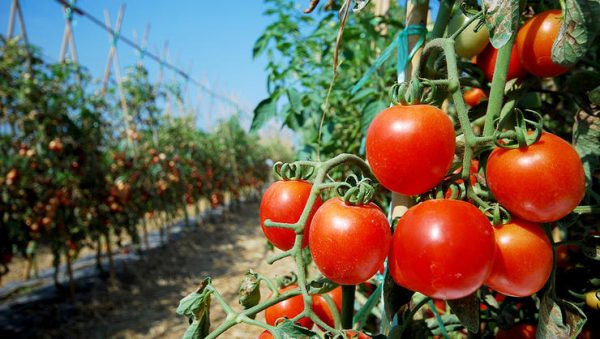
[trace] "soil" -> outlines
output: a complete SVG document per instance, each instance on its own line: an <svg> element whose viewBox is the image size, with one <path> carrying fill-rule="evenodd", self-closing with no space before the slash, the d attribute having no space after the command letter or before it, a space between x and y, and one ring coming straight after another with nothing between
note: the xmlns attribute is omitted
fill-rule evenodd
<svg viewBox="0 0 600 339"><path fill-rule="evenodd" d="M57 292L52 299L10 306L9 314L1 314L3 324L12 324L6 328L0 329L0 337L7 338L17 337L68 338L180 338L187 328L188 320L176 315L175 310L181 298L194 291L203 277L212 276L213 284L236 310L241 309L237 301L237 293L241 279L247 270L252 269L268 277L282 276L293 270L293 262L290 257L268 266L266 259L275 252L268 250L266 241L258 224L258 202L245 202L237 210L226 213L224 221L216 223L203 223L196 229L182 233L179 239L172 240L165 246L146 251L140 261L121 263L117 283L113 286L97 277L94 281L78 282L76 301L68 302L63 294ZM222 338L256 338L263 330L243 324L234 327L223 334ZM223 321L225 315L218 303L213 302L211 309L212 329ZM262 295L268 295L268 291L263 286ZM256 319L264 319L260 313Z"/></svg>

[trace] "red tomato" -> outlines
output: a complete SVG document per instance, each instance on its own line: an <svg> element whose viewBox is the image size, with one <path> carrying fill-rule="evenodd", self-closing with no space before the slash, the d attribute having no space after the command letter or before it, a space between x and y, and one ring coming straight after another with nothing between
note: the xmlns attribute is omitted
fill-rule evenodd
<svg viewBox="0 0 600 339"><path fill-rule="evenodd" d="M470 171L470 177L469 175L471 186L475 186L477 182L477 178L476 176L479 170L479 161L477 160L471 160ZM450 199L452 197L452 193L450 189L447 189L444 196L446 199ZM462 166L454 170L453 174L457 174L461 173L462 169ZM457 184L461 184L465 181L463 179L459 179L454 182Z"/></svg>
<svg viewBox="0 0 600 339"><path fill-rule="evenodd" d="M264 221L269 220L274 222L289 223L296 223L299 219L309 198L312 187L310 183L303 181L277 181L270 185L263 195L260 206L260 222L262 230L269 241L276 247L284 251L292 248L295 241L295 232L290 229L271 227L264 227ZM311 218L322 203L321 198L318 197L311 212L305 227L302 247L306 247L308 243L308 237Z"/></svg>
<svg viewBox="0 0 600 339"><path fill-rule="evenodd" d="M463 97L466 104L472 107L474 107L478 105L482 100L487 98L487 96L483 90L479 88L472 88L468 90L467 90L463 93Z"/></svg>
<svg viewBox="0 0 600 339"><path fill-rule="evenodd" d="M583 198L585 191L585 180L583 166L577 153L571 145L562 139L552 134L544 132L538 142L526 148L518 149L509 149L497 148L493 150L488 159L486 170L487 183L492 193L500 204L515 215L523 219L540 223L555 221L565 216L573 210Z"/></svg>
<svg viewBox="0 0 600 339"><path fill-rule="evenodd" d="M519 30L516 39L516 45L520 60L524 68L530 73L539 77L553 77L567 72L569 68L554 64L552 60L552 46L558 35L563 20L561 10L549 10L538 14L527 21Z"/></svg>
<svg viewBox="0 0 600 339"><path fill-rule="evenodd" d="M267 324L275 326L277 320L281 318L286 318L291 319L304 311L304 301L302 295L297 295L269 307L265 311L265 320ZM297 321L296 323L301 326L309 329L313 327L313 322L310 318L304 317ZM278 291L282 294L299 286L292 285Z"/></svg>
<svg viewBox="0 0 600 339"><path fill-rule="evenodd" d="M328 325L333 328L335 325L333 314L325 298L321 295L313 295L312 299L313 305L313 310L316 315ZM342 287L338 287L325 294L331 297L335 304L339 314L341 314L342 296Z"/></svg>
<svg viewBox="0 0 600 339"><path fill-rule="evenodd" d="M403 106L397 105L383 111L377 115L369 127L366 137L366 149L367 159L377 179L387 188L395 192L408 195L415 195L423 193L434 187L443 179L451 165L454 154L455 144L455 134L452 122L444 112L434 106L426 105Z"/></svg>
<svg viewBox="0 0 600 339"><path fill-rule="evenodd" d="M353 339L371 339L371 337L367 335L362 332L358 332L354 330L347 330L346 332L346 336L348 339L352 338Z"/></svg>
<svg viewBox="0 0 600 339"><path fill-rule="evenodd" d="M536 339L536 326L532 324L526 323L519 323L507 330L503 329L499 329L496 335L496 339Z"/></svg>
<svg viewBox="0 0 600 339"><path fill-rule="evenodd" d="M264 330L257 338L258 339L273 339L274 337L268 330Z"/></svg>
<svg viewBox="0 0 600 339"><path fill-rule="evenodd" d="M493 78L494 71L496 67L496 61L498 53L498 50L494 48L490 43L484 51L477 56L476 64L484 73L486 79L491 82ZM527 76L527 72L520 62L518 53L514 45L511 54L507 74L507 81L515 78L522 79Z"/></svg>
<svg viewBox="0 0 600 339"><path fill-rule="evenodd" d="M385 259L389 250L391 235L390 226L384 213L374 203L358 206L353 206L345 203L339 198L333 198L324 203L315 214L310 228L309 247L316 265L324 276L337 284L346 285L355 285L365 281L375 274Z"/></svg>
<svg viewBox="0 0 600 339"><path fill-rule="evenodd" d="M446 313L446 304L445 300L439 299L433 299L434 305L439 315ZM426 317L430 318L435 316L433 312L434 311L429 308L427 308L426 313L425 311Z"/></svg>
<svg viewBox="0 0 600 339"><path fill-rule="evenodd" d="M457 200L429 200L410 208L398 222L392 241L388 262L388 268L395 282L409 289L437 299L456 299L464 297L476 291L483 283L491 271L496 245L492 226L484 214L474 206L466 202Z"/></svg>
<svg viewBox="0 0 600 339"><path fill-rule="evenodd" d="M553 263L553 256L552 245L542 227L538 224L519 219L514 219L509 223L495 228L495 234L497 246L493 268L485 284L496 291L509 296L520 297L530 296L540 290L545 284L551 274Z"/></svg>

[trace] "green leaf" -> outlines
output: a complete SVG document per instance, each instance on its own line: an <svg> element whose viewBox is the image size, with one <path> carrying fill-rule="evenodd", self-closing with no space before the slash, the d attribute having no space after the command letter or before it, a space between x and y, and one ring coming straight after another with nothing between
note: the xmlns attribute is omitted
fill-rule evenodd
<svg viewBox="0 0 600 339"><path fill-rule="evenodd" d="M310 282L307 287L308 291L308 294L312 295L319 294L323 294L331 291L340 285L334 283L328 279L324 277L322 277L318 279Z"/></svg>
<svg viewBox="0 0 600 339"><path fill-rule="evenodd" d="M589 188L592 182L592 175L600 166L600 143L597 141L600 140L600 117L597 113L593 115L583 110L581 110L575 117L575 122L573 134L574 145L578 153L582 160L587 183Z"/></svg>
<svg viewBox="0 0 600 339"><path fill-rule="evenodd" d="M242 281L241 285L239 289L239 303L247 309L254 306L258 304L261 298L260 289L260 285L258 279L258 275L250 269L245 275Z"/></svg>
<svg viewBox="0 0 600 339"><path fill-rule="evenodd" d="M449 300L447 301L453 312L458 317L461 322L470 332L475 333L479 332L479 306L480 302L476 292L464 298L453 300Z"/></svg>
<svg viewBox="0 0 600 339"><path fill-rule="evenodd" d="M575 338L579 333L587 320L585 313L573 304L564 300L554 300L551 296L551 289L548 289L541 301L540 305L539 316L536 337L541 338Z"/></svg>
<svg viewBox="0 0 600 339"><path fill-rule="evenodd" d="M185 316L190 320L191 324L184 334L184 338L191 339L203 338L209 333L210 323L210 297L212 292L206 288L210 284L211 280L210 278L205 278L202 282L197 291L190 294L181 300L176 311L177 314Z"/></svg>
<svg viewBox="0 0 600 339"><path fill-rule="evenodd" d="M279 334L283 336L283 338L290 339L294 338L305 339L310 339L314 338L316 339L320 338L316 333L309 330L305 328L299 326L288 319L284 319L286 320L280 322L277 326L277 330Z"/></svg>
<svg viewBox="0 0 600 339"><path fill-rule="evenodd" d="M291 109L295 111L299 111L302 106L301 103L301 96L299 92L296 89L292 88L287 88L286 92Z"/></svg>
<svg viewBox="0 0 600 339"><path fill-rule="evenodd" d="M505 45L516 31L520 14L519 11L519 0L484 0L482 4L485 11L485 21L490 34L490 41L493 46L498 49Z"/></svg>
<svg viewBox="0 0 600 339"><path fill-rule="evenodd" d="M588 93L588 97L591 103L597 106L600 106L600 86L598 86Z"/></svg>
<svg viewBox="0 0 600 339"><path fill-rule="evenodd" d="M375 100L366 104L363 111L361 118L361 131L364 135L367 132L368 128L375 117L382 111L389 106L384 102L379 100Z"/></svg>
<svg viewBox="0 0 600 339"><path fill-rule="evenodd" d="M560 30L552 48L552 59L554 63L568 66L574 64L584 56L587 51L588 47L594 40L600 29L600 21L597 19L600 14L600 0L564 0L563 21Z"/></svg>
<svg viewBox="0 0 600 339"><path fill-rule="evenodd" d="M261 128L267 121L276 116L277 112L276 103L271 96L261 101L254 110L254 114L250 130L254 132Z"/></svg>

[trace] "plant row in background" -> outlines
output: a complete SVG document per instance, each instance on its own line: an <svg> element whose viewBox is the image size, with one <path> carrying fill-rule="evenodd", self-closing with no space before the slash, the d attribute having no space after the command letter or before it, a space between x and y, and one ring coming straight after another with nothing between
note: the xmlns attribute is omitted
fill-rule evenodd
<svg viewBox="0 0 600 339"><path fill-rule="evenodd" d="M17 39L0 39L0 211L0 256L5 274L13 255L23 256L33 260L37 247L46 246L51 249L56 269L64 259L71 275L70 265L83 247L108 248L109 259L115 237L129 236L135 244L148 243L146 220L163 216L172 217L183 211L188 226L187 205L197 206L201 198L209 201L213 208L223 203L226 194L238 199L244 191L258 188L269 176L265 161L269 156L269 148L259 143L258 138L245 132L236 116L219 123L210 133L199 130L191 114L183 112L177 117L163 113L161 106L168 105L170 100L184 108L179 85L159 86L150 81L146 69L139 65L129 68L122 83L124 98L117 96L115 87L104 95L98 94L97 85L86 70L73 63L49 64L42 59L39 52L31 47L27 48Z"/></svg>

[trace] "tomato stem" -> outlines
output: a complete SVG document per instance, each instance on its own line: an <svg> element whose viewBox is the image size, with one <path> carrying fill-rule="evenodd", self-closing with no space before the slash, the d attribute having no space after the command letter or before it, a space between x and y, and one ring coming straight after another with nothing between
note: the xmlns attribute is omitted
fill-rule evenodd
<svg viewBox="0 0 600 339"><path fill-rule="evenodd" d="M355 300L355 295L356 285L342 285L342 309L341 320L343 329L351 329L353 325L354 304Z"/></svg>

